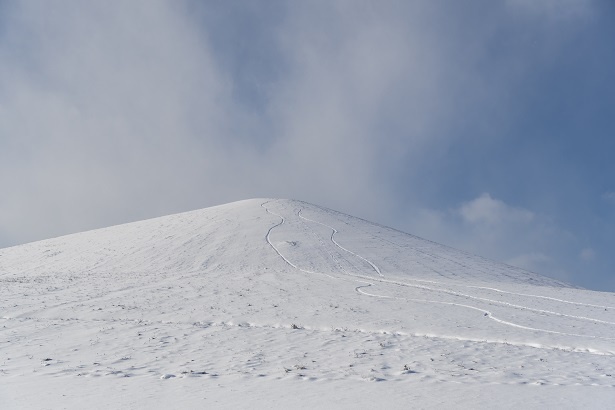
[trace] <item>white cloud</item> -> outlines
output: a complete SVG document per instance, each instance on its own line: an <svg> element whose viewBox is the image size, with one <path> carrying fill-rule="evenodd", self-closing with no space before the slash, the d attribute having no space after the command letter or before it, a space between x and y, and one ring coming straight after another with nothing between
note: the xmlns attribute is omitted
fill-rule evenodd
<svg viewBox="0 0 615 410"><path fill-rule="evenodd" d="M279 59L268 66L279 71L277 77L267 83L259 109L239 100L232 68L224 65L224 53L235 52L240 65L242 49L234 44L214 47L208 30L184 2L160 0L98 3L71 1L48 3L18 3L3 10L3 34L0 41L0 135L10 137L0 140L0 184L7 194L0 197L0 230L17 242L256 196L297 197L368 217L388 210L399 194L399 185L389 183L391 174L401 167L418 178L423 150L456 137L448 130L476 115L464 110L473 103L491 107L507 81L499 79L497 86L487 87L474 65L486 51L480 47L466 47L463 59L458 59L458 37L445 35L446 28L433 23L443 11L428 3L391 2L385 8L357 2L290 3L274 32L278 33L264 47L274 48Z"/></svg>
<svg viewBox="0 0 615 410"><path fill-rule="evenodd" d="M225 124L231 120L230 98L231 90L227 75L220 70L203 33L199 32L180 5L164 1L136 1L116 3L69 2L19 3L10 8L0 45L0 134L6 137L0 141L0 183L9 194L0 197L0 228L19 241L145 217L181 209L188 202L197 202L216 186L214 177L202 178L198 175L212 175L224 168L220 147L225 137ZM225 189L222 183L216 190L223 196ZM241 120L240 111L231 119Z"/></svg>
<svg viewBox="0 0 615 410"><path fill-rule="evenodd" d="M563 280L570 280L570 274L560 267L560 262L556 258L561 250L575 244L574 236L558 227L547 217L524 208L508 204L503 201L493 197L487 192L462 204L455 208L446 210L423 209L415 214L408 222L412 232L420 236L486 257Z"/></svg>
<svg viewBox="0 0 615 410"><path fill-rule="evenodd" d="M462 204L458 211L465 222L476 224L486 224L490 225L512 223L526 223L531 222L534 217L533 213L524 209L512 207L500 200L494 199L487 193L483 193L481 196L471 201Z"/></svg>
<svg viewBox="0 0 615 410"><path fill-rule="evenodd" d="M406 227L429 225L443 240L502 260L526 251L519 244L506 242L509 237L521 243L539 243L550 235L544 218L483 194L453 211L423 210L417 194L416 205L401 209L397 206L424 186L437 185L439 175L425 176L424 163L434 161L434 151L446 151L472 124L480 123L481 129L495 129L511 115L510 92L523 77L525 46L489 66L502 9L497 5L478 18L460 5L397 1L375 6L372 2L289 2L273 19L265 19L259 6L242 10L241 21L266 20L269 33L264 42L251 44L252 33L232 19L218 26L204 24L195 8L210 16L213 3L173 1L90 2L74 1L13 3L2 10L0 56L0 234L13 243L257 196L296 197L400 227L399 215L423 215L424 219ZM240 97L246 93L236 75L238 66L259 93L258 106ZM245 62L245 53L262 62L257 71ZM256 71L268 73L265 82Z"/></svg>

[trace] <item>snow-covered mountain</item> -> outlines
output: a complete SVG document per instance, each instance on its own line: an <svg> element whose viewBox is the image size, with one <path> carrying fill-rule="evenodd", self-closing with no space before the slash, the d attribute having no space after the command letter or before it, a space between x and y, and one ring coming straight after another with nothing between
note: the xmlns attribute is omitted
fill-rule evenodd
<svg viewBox="0 0 615 410"><path fill-rule="evenodd" d="M615 396L615 294L580 290L549 278L462 252L398 231L300 201L256 199L56 238L0 250L0 408L237 407L281 407L378 408L446 406L465 407L522 407L609 405Z"/></svg>

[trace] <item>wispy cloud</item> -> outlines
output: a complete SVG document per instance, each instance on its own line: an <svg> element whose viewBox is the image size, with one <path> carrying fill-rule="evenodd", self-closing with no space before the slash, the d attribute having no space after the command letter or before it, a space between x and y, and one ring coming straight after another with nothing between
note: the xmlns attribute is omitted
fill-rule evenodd
<svg viewBox="0 0 615 410"><path fill-rule="evenodd" d="M208 14L208 6L158 0L97 4L69 1L50 4L19 3L8 7L4 16L4 34L0 41L1 134L5 136L0 151L0 181L10 194L0 198L1 228L19 241L255 196L299 197L370 217L394 207L400 186L390 177L403 167L409 184L419 187L424 151L461 137L454 129L481 117L495 106L508 82L486 83L476 65L487 50L473 45L458 53L460 43L471 44L474 37L488 37L491 25L474 32L446 33L438 23L448 14L430 3L391 2L385 7L374 7L370 2L294 3L285 7L263 47L263 54L276 56L250 78L235 73L246 60L239 46L230 59L212 27L204 25L197 8ZM243 92L247 83L259 96L250 100ZM264 74L268 69L278 72L274 79ZM249 38L251 33L239 33L236 38ZM262 18L254 8L254 19Z"/></svg>
<svg viewBox="0 0 615 410"><path fill-rule="evenodd" d="M500 260L539 260L522 255L543 254L548 266L573 238L543 213L517 204L527 202L499 199L494 188L466 167L466 157L493 162L487 151L512 134L511 125L525 112L524 103L516 100L518 90L533 89L526 82L527 73L546 72L560 64L558 51L568 45L566 33L576 33L593 15L592 2L569 0L480 2L480 7L425 1L390 0L376 5L370 1L255 2L239 7L227 2L203 2L163 0L97 3L69 0L50 3L17 2L2 4L0 19L0 181L0 240L7 238L0 246L256 196L296 197L408 230ZM457 188L450 174L468 182L468 187Z"/></svg>
<svg viewBox="0 0 615 410"><path fill-rule="evenodd" d="M413 232L446 244L527 269L556 277L563 280L570 280L570 273L560 267L555 257L562 249L575 246L576 241L573 235L559 227L548 217L517 206L511 205L484 192L476 198L462 203L457 207L446 210L423 209L408 222L413 228Z"/></svg>
<svg viewBox="0 0 615 410"><path fill-rule="evenodd" d="M496 225L512 223L521 223L525 224L531 222L535 215L531 211L524 209L512 207L500 200L494 199L487 193L483 193L481 196L471 201L462 204L458 211L464 221L474 224L481 224Z"/></svg>
<svg viewBox="0 0 615 410"><path fill-rule="evenodd" d="M0 46L2 53L0 89L2 149L1 182L11 195L3 195L0 201L2 229L19 238L32 239L34 234L45 235L165 212L195 199L200 189L213 189L211 177L205 186L197 184L197 175L213 175L221 161L218 146L225 136L222 131L232 112L229 106L230 85L226 75L220 71L204 37L189 20L181 7L165 1L138 1L127 3L86 4L81 2L23 3L12 5Z"/></svg>

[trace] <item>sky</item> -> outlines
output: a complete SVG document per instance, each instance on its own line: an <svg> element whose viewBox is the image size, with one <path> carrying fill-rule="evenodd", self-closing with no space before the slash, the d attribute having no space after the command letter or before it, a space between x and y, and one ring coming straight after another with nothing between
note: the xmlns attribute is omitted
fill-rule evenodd
<svg viewBox="0 0 615 410"><path fill-rule="evenodd" d="M255 197L300 199L374 221L454 247L595 290L615 291L615 49L615 3L609 0L323 1L256 1L136 0L128 2L39 1L17 2L0 0L0 247Z"/></svg>

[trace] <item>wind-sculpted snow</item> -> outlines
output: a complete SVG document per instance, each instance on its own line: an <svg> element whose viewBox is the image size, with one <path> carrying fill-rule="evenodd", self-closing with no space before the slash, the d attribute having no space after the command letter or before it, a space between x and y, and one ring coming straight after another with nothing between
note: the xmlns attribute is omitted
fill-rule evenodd
<svg viewBox="0 0 615 410"><path fill-rule="evenodd" d="M74 407L84 391L115 391L119 385L130 386L131 398L105 394L94 407L128 407L124 401L161 408L161 392L191 392L182 403L201 408L201 390L229 405L224 386L260 395L260 401L233 402L232 407L271 407L272 397L278 397L280 408L290 405L279 394L280 389L307 399L291 407L310 407L316 403L338 407L404 407L409 399L424 406L489 407L493 402L468 401L465 392L482 392L484 386L503 386L497 393L508 397L510 406L552 407L563 399L566 406L606 403L615 398L615 294L576 289L558 281L462 252L391 229L300 201L262 199L245 201L47 240L0 250L0 408L45 407L49 403L25 393L36 386L50 394L63 391L55 407ZM343 404L334 395L346 390L372 392L380 401L361 400L351 394ZM412 395L419 387L422 392L434 392L442 401ZM537 399L529 384L546 388ZM361 383L370 381L386 382L368 388Z"/></svg>

